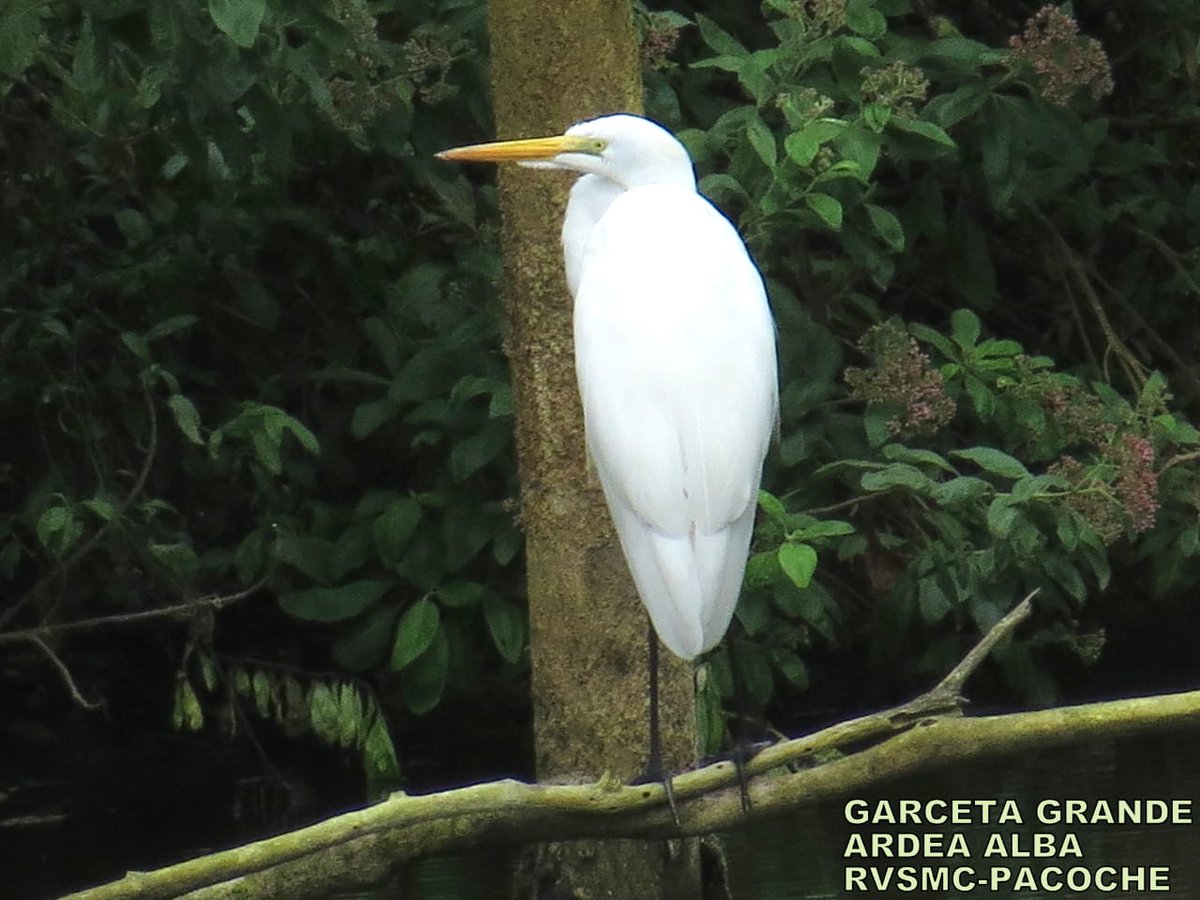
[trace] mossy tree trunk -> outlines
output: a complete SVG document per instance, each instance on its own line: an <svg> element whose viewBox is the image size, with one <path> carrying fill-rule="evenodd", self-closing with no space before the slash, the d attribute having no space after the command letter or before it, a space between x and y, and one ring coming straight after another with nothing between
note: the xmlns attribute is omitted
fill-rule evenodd
<svg viewBox="0 0 1200 900"><path fill-rule="evenodd" d="M595 779L605 772L626 781L645 768L647 748L647 622L612 529L599 487L586 468L582 416L574 374L570 298L563 277L559 233L570 176L506 167L498 174L506 264L504 295L508 317L507 347L515 390L522 519L526 535L537 769L540 780ZM636 39L629 0L489 0L493 98L498 139L557 134L576 121L608 113L641 110L641 88ZM695 847L635 842L588 843L547 847L529 873L531 884L567 887L563 896L616 897L699 896ZM691 667L663 653L662 706L667 765L686 766L694 760L694 706Z"/></svg>

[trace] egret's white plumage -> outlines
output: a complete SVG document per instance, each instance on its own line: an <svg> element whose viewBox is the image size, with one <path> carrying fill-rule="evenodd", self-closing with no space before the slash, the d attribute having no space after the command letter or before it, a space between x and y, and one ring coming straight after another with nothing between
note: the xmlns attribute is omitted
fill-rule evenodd
<svg viewBox="0 0 1200 900"><path fill-rule="evenodd" d="M774 330L761 277L731 223L697 192L691 161L682 145L663 128L641 117L620 114L577 124L560 137L486 145L447 152L446 158L510 160L582 173L571 192L562 232L568 284L575 298L574 325L577 374L584 411L587 445L641 598L663 643L680 657L694 658L719 643L733 614L745 568L763 462L777 413L777 380Z"/></svg>

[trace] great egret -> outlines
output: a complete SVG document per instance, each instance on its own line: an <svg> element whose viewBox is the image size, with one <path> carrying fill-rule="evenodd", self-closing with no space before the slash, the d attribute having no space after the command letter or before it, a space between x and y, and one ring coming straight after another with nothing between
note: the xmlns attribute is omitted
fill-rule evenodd
<svg viewBox="0 0 1200 900"><path fill-rule="evenodd" d="M682 144L660 125L639 116L620 114L580 122L559 136L460 147L437 154L445 160L506 162L581 173L571 190L562 232L567 282L573 295L576 370L585 418L586 443L634 580L657 635L671 652L690 661L715 646L726 632L738 598L747 557L763 463L777 416L777 375L774 327L761 277L732 224L698 191L691 160ZM652 723L652 758L657 741Z"/></svg>

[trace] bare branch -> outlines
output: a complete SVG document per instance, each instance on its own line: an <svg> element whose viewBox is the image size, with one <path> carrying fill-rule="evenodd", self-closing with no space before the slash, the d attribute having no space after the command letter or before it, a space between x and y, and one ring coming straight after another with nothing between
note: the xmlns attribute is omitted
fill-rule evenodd
<svg viewBox="0 0 1200 900"><path fill-rule="evenodd" d="M266 585L266 577L241 591L226 595L210 595L163 607L132 613L98 617L19 630L0 634L0 644L24 641L34 641L68 632L106 626L129 624L149 620L174 617L187 617L204 608L218 609L256 593Z"/></svg>
<svg viewBox="0 0 1200 900"><path fill-rule="evenodd" d="M99 701L88 701L79 690L69 670L59 657L54 652L41 638L36 636L29 639L33 644L39 648L55 667L59 673L76 703L90 711L94 711L103 707L103 703Z"/></svg>

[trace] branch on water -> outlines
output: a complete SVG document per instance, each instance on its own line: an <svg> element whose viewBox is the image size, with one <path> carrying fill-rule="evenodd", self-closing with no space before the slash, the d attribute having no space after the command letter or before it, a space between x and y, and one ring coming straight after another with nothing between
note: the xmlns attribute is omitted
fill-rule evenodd
<svg viewBox="0 0 1200 900"><path fill-rule="evenodd" d="M1179 725L1200 715L1200 691L996 716L962 717L960 687L996 643L1007 638L1029 614L1030 596L991 630L938 687L908 703L768 747L746 764L752 810L744 814L733 763L722 762L674 777L680 825L674 826L661 784L626 786L606 777L587 785L538 785L506 780L425 795L394 794L383 802L289 833L147 873L132 873L116 882L71 895L74 900L113 898L287 898L297 900L377 884L404 860L476 846L597 838L661 839L707 833L745 824L747 820L834 799L855 796L886 780L962 761Z"/></svg>

